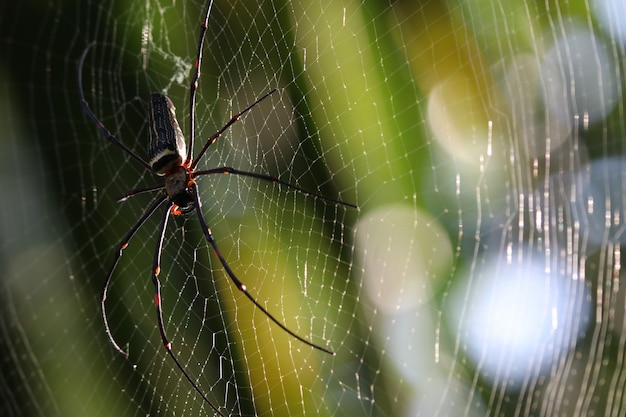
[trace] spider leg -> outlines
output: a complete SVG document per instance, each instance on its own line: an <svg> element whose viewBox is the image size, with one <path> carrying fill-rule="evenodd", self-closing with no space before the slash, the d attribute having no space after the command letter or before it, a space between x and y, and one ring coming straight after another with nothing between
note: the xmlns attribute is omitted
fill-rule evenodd
<svg viewBox="0 0 626 417"><path fill-rule="evenodd" d="M257 100L246 108L235 115L217 132L209 138L199 153L193 161L190 166L191 170L196 169L195 168L206 151L227 129L237 121L246 113L262 101L268 97L272 94L278 90L273 89Z"/></svg>
<svg viewBox="0 0 626 417"><path fill-rule="evenodd" d="M185 164L189 164L191 162L194 145L195 135L195 107L196 93L201 72L201 67L206 30L208 26L208 21L214 0L211 0L207 6L204 19L201 24L196 58L194 75L193 75L190 87L190 95L189 140L189 145L185 162Z"/></svg>
<svg viewBox="0 0 626 417"><path fill-rule="evenodd" d="M161 196L154 201L144 212L127 234L123 238L118 247L112 264L108 272L102 288L100 300L101 300L101 311L106 333L110 341L114 348L128 358L128 353L121 348L115 340L111 332L107 317L105 301L106 301L109 285L111 281L113 273L122 255L123 251L128 245L129 242L139 229L145 222L157 209L166 199L166 196Z"/></svg>
<svg viewBox="0 0 626 417"><path fill-rule="evenodd" d="M80 58L78 66L78 88L80 101L84 111L91 120L95 123L98 128L110 142L117 146L140 163L144 167L152 172L151 166L142 158L115 137L104 125L91 110L83 92L82 83L82 75L84 62L88 52L95 42L91 42L84 50Z"/></svg>
<svg viewBox="0 0 626 417"><path fill-rule="evenodd" d="M210 228L207 225L201 210L201 205L198 193L197 184L192 184L195 203L195 208L204 234L206 239L210 244L214 252L233 283L247 298L273 322L290 335L303 343L316 349L331 355L335 354L334 352L311 342L296 334L279 321L254 298L247 290L245 284L238 279L230 267L221 253L215 240L212 235Z"/></svg>
<svg viewBox="0 0 626 417"><path fill-rule="evenodd" d="M163 344L167 352L182 373L195 390L210 407L220 416L225 417L219 410L207 397L192 378L183 365L174 353L172 349L172 344L167 335L166 332L162 315L161 298L161 285L158 276L160 272L160 260L165 233L171 207L174 203L171 203L164 212L163 218L161 222L158 241L154 255L152 274L152 280L155 292L155 303L158 326Z"/></svg>
<svg viewBox="0 0 626 417"><path fill-rule="evenodd" d="M121 202L125 201L129 198L135 196L135 195L158 190L162 189L166 186L163 184L157 184L152 186L131 190L116 199L117 202Z"/></svg>
<svg viewBox="0 0 626 417"><path fill-rule="evenodd" d="M323 200L334 204L341 205L353 208L358 208L356 205L327 197L304 189L281 180L273 176L251 172L243 171L231 167L225 166L223 167L215 168L207 170L199 171L194 172L193 176L196 177L203 175L220 174L231 174L255 178L261 180L279 184L279 185L290 188L300 193L313 198Z"/></svg>

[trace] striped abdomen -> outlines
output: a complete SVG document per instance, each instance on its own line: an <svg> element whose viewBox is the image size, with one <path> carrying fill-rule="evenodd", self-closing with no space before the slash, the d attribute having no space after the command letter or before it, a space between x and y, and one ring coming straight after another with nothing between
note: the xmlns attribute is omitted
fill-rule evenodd
<svg viewBox="0 0 626 417"><path fill-rule="evenodd" d="M165 95L158 93L153 93L150 97L148 105L148 151L149 163L153 171L160 175L164 175L176 167L181 165L186 157L186 146L183 134L177 121L175 113L175 108L171 100Z"/></svg>

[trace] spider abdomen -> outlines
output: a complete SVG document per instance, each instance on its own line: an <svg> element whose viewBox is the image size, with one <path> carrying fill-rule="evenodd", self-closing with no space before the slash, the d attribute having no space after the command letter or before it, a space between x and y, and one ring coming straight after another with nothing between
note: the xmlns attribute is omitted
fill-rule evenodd
<svg viewBox="0 0 626 417"><path fill-rule="evenodd" d="M186 156L186 146L183 134L175 115L175 108L171 100L166 96L160 93L153 93L150 97L148 104L148 149L149 164L152 170L159 175L164 175L182 164L183 160Z"/></svg>

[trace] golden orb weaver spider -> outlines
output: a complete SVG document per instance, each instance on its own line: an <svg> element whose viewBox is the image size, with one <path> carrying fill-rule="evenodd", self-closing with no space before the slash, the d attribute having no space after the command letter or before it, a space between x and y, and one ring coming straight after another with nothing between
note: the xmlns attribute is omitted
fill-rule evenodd
<svg viewBox="0 0 626 417"><path fill-rule="evenodd" d="M154 286L157 323L163 345L177 367L194 389L217 415L224 416L217 406L210 401L172 350L172 343L167 335L162 315L161 298L161 284L159 278L161 254L169 215L183 215L195 211L206 239L233 284L268 318L287 333L301 342L325 353L335 355L332 351L316 344L296 334L279 321L248 292L246 286L234 273L221 253L202 212L196 177L215 174L233 174L275 183L311 197L325 200L330 203L355 208L356 205L325 197L285 182L273 176L240 170L227 166L204 170L196 170L198 164L208 149L225 131L245 114L276 91L272 90L235 115L204 144L197 156L193 157L195 134L195 101L202 59L204 41L212 4L210 0L201 25L194 71L190 86L189 148L186 148L184 136L176 119L175 109L171 100L162 93L153 93L148 100L148 162L142 158L113 135L90 109L82 88L83 65L92 43L85 48L78 63L78 88L81 105L84 111L106 138L110 142L120 148L145 168L164 178L164 183L129 191L117 200L123 201L139 193L158 191L163 191L146 209L119 244L102 288L101 297L101 312L106 333L113 347L123 355L128 356L114 338L108 322L105 304L109 285L122 253L132 238L145 222L162 204L166 206L160 223L152 268L152 282Z"/></svg>

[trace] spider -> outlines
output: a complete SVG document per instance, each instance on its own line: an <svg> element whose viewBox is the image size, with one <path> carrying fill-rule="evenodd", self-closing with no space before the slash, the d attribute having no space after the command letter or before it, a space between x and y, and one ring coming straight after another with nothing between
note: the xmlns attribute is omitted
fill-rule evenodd
<svg viewBox="0 0 626 417"><path fill-rule="evenodd" d="M290 335L303 343L327 354L334 355L332 351L316 344L298 335L279 321L249 293L245 285L235 274L221 253L201 210L201 205L196 178L216 174L233 174L271 182L311 197L321 199L331 203L356 208L356 205L325 197L285 182L273 176L240 170L227 166L204 170L196 170L200 161L210 146L232 125L253 108L274 93L276 89L270 91L231 118L228 122L207 140L196 157L192 155L195 137L195 101L202 60L204 41L212 4L212 0L208 5L201 25L194 71L190 86L189 148L186 148L184 136L176 118L174 105L168 97L160 93L153 93L148 100L148 160L146 161L112 134L90 109L82 88L83 65L89 50L95 42L88 45L83 52L78 63L78 90L82 108L109 142L120 148L145 168L164 178L164 182L144 188L131 190L117 200L123 201L137 194L155 191L161 191L123 238L116 251L101 291L101 312L105 330L110 342L117 351L128 356L114 338L108 322L105 303L110 282L124 250L138 230L161 206L165 206L158 231L158 237L152 265L152 282L154 286L157 323L163 345L177 367L194 389L216 414L223 416L218 407L211 402L194 380L173 351L171 342L166 333L163 318L161 300L161 286L159 278L162 249L169 215L185 215L195 211L205 237L233 284L260 310L274 323Z"/></svg>

